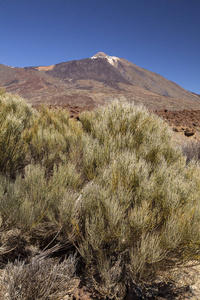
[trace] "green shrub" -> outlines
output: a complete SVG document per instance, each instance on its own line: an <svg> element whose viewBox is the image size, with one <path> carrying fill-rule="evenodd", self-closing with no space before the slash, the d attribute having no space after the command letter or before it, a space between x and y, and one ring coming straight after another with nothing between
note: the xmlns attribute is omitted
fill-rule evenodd
<svg viewBox="0 0 200 300"><path fill-rule="evenodd" d="M115 256L123 257L124 268L128 268L131 274L131 278L137 281L146 280L165 268L188 259L199 259L200 249L199 201L200 193L200 167L193 162L186 166L186 160L182 155L181 151L173 145L171 132L167 125L159 118L150 114L142 107L135 107L130 103L115 101L107 106L99 108L93 112L84 112L80 116L84 131L97 141L104 150L109 149L110 154L106 156L106 164L101 163L102 168L96 175L91 177L92 182L83 188L77 221L79 225L80 253L90 265L95 261L98 267L99 257L102 264L108 263L102 258L106 255L111 263L110 267L115 265ZM88 156L95 156L91 150Z"/></svg>
<svg viewBox="0 0 200 300"><path fill-rule="evenodd" d="M83 128L86 132L90 133L92 137L97 139L99 143L104 145L104 147L109 147L111 153L112 152L127 150L134 151L138 158L143 158L153 166L165 160L168 164L177 161L182 154L176 148L172 146L172 134L167 125L158 117L148 112L144 107L136 106L130 103L123 101L121 102L117 101L113 101L110 105L102 107L91 112L83 112L80 116L80 120L83 124Z"/></svg>
<svg viewBox="0 0 200 300"><path fill-rule="evenodd" d="M10 229L16 226L23 231L29 231L34 228L39 224L43 224L45 222L50 222L60 227L61 227L65 224L65 232L71 228L71 220L72 204L74 204L76 200L76 195L82 184L81 176L77 171L74 165L70 163L56 167L54 167L53 175L49 180L45 174L45 167L33 164L26 166L23 175L18 175L14 183L2 176L0 179L0 210L2 222L2 226Z"/></svg>
<svg viewBox="0 0 200 300"><path fill-rule="evenodd" d="M48 107L44 106L40 108L38 117L35 121L34 126L32 126L32 138L29 145L32 159L37 163L40 163L48 169L48 170L52 170L54 163L60 163L63 158L63 150L65 146L65 142L63 134L66 131L69 118L69 114L65 111L49 109Z"/></svg>
<svg viewBox="0 0 200 300"><path fill-rule="evenodd" d="M3 178L1 182L0 207L3 218L3 222L9 228L16 226L22 229L22 231L27 230L34 226L44 218L47 209L50 201L48 183L45 177L45 169L38 165L28 165L25 169L25 173L23 177L20 175L16 177L15 184L7 179Z"/></svg>
<svg viewBox="0 0 200 300"><path fill-rule="evenodd" d="M0 150L0 171L8 177L14 178L18 172L33 161L41 164L45 167L47 172L51 172L55 164L63 163L69 160L79 162L82 151L82 143L81 139L82 131L82 125L74 120L69 120L69 114L67 110L57 109L50 109L44 105L38 112L29 105L21 97L7 93L0 95L0 141L1 145Z"/></svg>
<svg viewBox="0 0 200 300"><path fill-rule="evenodd" d="M30 139L28 131L33 124L34 120L37 116L37 112L32 109L23 99L18 96L14 95L7 94L0 95L0 159L0 168L1 172L9 176L13 177L16 173L16 172L24 167L26 157L29 151L28 147L28 143Z"/></svg>
<svg viewBox="0 0 200 300"><path fill-rule="evenodd" d="M54 164L64 163L71 160L74 163L78 164L82 153L82 141L81 137L82 133L82 126L74 120L69 120L69 115L68 111L64 110L51 110L47 107L43 107L39 112L39 116L36 123L32 129L32 139L29 145L31 152L31 156L35 162L43 165L48 171L52 171Z"/></svg>
<svg viewBox="0 0 200 300"><path fill-rule="evenodd" d="M194 160L187 161L186 157L182 155L182 151L173 144L172 133L167 125L158 117L150 113L143 107L137 107L125 101L115 101L104 107L100 107L94 111L80 113L80 123L70 119L66 111L52 110L44 107L38 112L34 111L28 106L5 94L1 103L2 108L1 128L8 128L1 132L2 143L0 149L2 154L0 161L2 168L0 180L0 217L3 230L17 226L21 231L28 233L39 225L45 227L49 223L58 229L61 237L71 243L73 249L77 249L86 266L84 275L90 277L90 281L103 297L123 299L127 287L132 281L139 283L153 279L160 271L171 268L188 260L200 260L200 165ZM8 157L7 149L11 149L15 143L16 152ZM18 140L13 133L19 126ZM18 125L8 125L15 121ZM5 103L5 98L10 100Z"/></svg>

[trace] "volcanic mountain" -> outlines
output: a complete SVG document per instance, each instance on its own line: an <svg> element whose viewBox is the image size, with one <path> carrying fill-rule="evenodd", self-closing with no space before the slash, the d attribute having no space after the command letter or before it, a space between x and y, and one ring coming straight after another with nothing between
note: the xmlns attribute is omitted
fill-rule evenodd
<svg viewBox="0 0 200 300"><path fill-rule="evenodd" d="M125 98L136 103L142 103L153 110L158 109L169 109L173 110L188 109L200 109L200 96L186 90L174 83L157 74L139 67L125 59L106 55L102 51L93 56L94 57L79 60L69 61L49 66L43 66L19 68L6 66L0 64L0 86L5 88L7 92L16 93L20 95L33 105L39 105L43 103L65 106L67 105L85 107L94 107L100 104L103 104L115 98Z"/></svg>

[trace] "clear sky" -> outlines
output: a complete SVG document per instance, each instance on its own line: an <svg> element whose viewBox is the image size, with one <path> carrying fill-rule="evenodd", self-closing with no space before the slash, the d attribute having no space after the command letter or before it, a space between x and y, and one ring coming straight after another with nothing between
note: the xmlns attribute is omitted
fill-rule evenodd
<svg viewBox="0 0 200 300"><path fill-rule="evenodd" d="M76 60L93 56L97 51L129 60L139 66L159 74L189 90L200 94L200 0L0 0L0 63L16 67L49 65L71 60Z"/></svg>

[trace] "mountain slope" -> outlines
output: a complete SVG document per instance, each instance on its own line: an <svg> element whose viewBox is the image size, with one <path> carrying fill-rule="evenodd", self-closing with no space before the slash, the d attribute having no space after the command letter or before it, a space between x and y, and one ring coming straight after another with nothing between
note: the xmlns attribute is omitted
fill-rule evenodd
<svg viewBox="0 0 200 300"><path fill-rule="evenodd" d="M192 97L191 93L173 82L168 80L162 76L155 73L142 68L122 58L112 57L108 56L104 53L99 52L92 58L103 58L107 60L111 64L122 74L122 76L132 84L159 95L161 95L169 97L187 99ZM198 98L194 94L193 100L197 100Z"/></svg>
<svg viewBox="0 0 200 300"><path fill-rule="evenodd" d="M130 85L129 81L125 79L125 77L113 66L106 61L108 60L100 59L95 60L87 59L82 59L84 60L71 61L64 63L57 64L52 70L45 72L54 77L63 79L69 82L74 82L78 80L95 80L106 84L112 86L110 87L118 88L118 83L122 83Z"/></svg>
<svg viewBox="0 0 200 300"><path fill-rule="evenodd" d="M174 83L157 74L141 68L122 58L107 55L104 53L100 52L92 57L80 60L64 62L56 65L41 67L36 67L16 68L0 65L0 86L5 87L8 92L17 93L27 99L28 102L34 105L39 105L43 103L47 103L55 105L71 105L85 107L91 107L106 103L112 99L124 97L127 99L136 103L142 103L152 109L160 109L164 108L171 109L182 109L187 108L200 109L200 97L197 95L186 90Z"/></svg>

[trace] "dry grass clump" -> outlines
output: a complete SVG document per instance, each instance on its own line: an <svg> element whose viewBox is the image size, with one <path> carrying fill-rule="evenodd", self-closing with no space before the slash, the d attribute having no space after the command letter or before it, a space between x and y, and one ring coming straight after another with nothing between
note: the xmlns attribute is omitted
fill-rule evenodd
<svg viewBox="0 0 200 300"><path fill-rule="evenodd" d="M70 256L61 263L54 262L48 258L40 260L34 259L28 264L24 264L24 262L17 261L13 263L8 263L4 272L4 276L3 283L4 285L5 299L12 300L14 299L19 300L29 299L30 300L58 299L62 299L64 295L72 293L74 289L77 285L77 280L72 280L75 279L76 265L77 261L76 256Z"/></svg>
<svg viewBox="0 0 200 300"><path fill-rule="evenodd" d="M182 145L183 156L184 155L185 155L187 159L187 163L189 163L192 159L199 160L200 160L200 142L198 141L192 141L188 142Z"/></svg>
<svg viewBox="0 0 200 300"><path fill-rule="evenodd" d="M200 166L193 160L187 163L181 151L173 144L171 131L163 121L142 107L138 107L124 101L114 101L107 106L98 108L94 111L81 113L79 122L70 119L66 111L50 110L44 107L37 113L23 103L23 113L30 110L29 118L18 139L19 145L23 144L25 154L16 147L16 153L8 163L2 162L0 181L0 229L6 234L7 230L17 227L23 234L30 235L39 228L47 228L49 224L60 233L54 238L54 242L65 240L70 244L72 252L79 251L80 271L103 297L123 299L127 289L133 282L137 284L153 280L159 272L172 268L188 260L200 260ZM12 118L12 114L16 114L16 110L6 108L5 118ZM13 139L7 139L8 149L13 146ZM5 129L1 134L5 140L9 134ZM13 159L20 157L20 165ZM18 100L14 99L13 105L17 107Z"/></svg>

